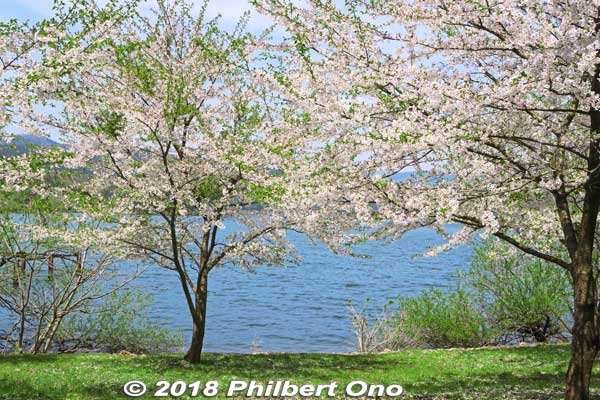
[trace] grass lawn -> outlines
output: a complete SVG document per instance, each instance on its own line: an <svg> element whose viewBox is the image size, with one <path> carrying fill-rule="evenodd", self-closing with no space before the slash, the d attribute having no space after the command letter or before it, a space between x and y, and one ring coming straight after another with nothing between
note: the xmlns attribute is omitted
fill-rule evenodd
<svg viewBox="0 0 600 400"><path fill-rule="evenodd" d="M122 391L124 383L133 380L143 381L153 393L156 382L162 380L173 382L179 380L187 382L219 380L221 399L230 380L253 380L266 383L270 380L288 380L298 384L339 382L335 398L344 398L344 386L355 379L374 384L401 384L408 398L425 399L561 399L563 391L563 378L568 364L569 348L565 345L538 345L540 346L465 350L419 350L369 355L317 354L265 354L251 355L229 354L206 354L202 365L192 366L182 360L179 354L140 356L93 354L0 355L0 399L105 399L126 398ZM594 394L600 399L600 363L593 381Z"/></svg>

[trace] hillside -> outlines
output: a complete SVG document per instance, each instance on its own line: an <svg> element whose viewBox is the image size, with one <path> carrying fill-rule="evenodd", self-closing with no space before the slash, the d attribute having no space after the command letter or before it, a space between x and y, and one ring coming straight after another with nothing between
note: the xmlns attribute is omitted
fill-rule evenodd
<svg viewBox="0 0 600 400"><path fill-rule="evenodd" d="M6 157L9 156L13 156L23 154L31 151L36 148L42 147L61 146L61 144L46 137L41 137L29 134L15 136L10 142L0 140L0 156Z"/></svg>

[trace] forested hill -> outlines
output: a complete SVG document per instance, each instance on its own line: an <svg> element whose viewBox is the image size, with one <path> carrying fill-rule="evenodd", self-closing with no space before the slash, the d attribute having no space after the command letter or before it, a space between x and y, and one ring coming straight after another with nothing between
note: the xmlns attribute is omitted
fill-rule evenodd
<svg viewBox="0 0 600 400"><path fill-rule="evenodd" d="M41 137L29 134L15 136L10 142L0 140L0 156L5 157L18 155L26 153L37 147L42 147L61 146L61 144L45 137Z"/></svg>

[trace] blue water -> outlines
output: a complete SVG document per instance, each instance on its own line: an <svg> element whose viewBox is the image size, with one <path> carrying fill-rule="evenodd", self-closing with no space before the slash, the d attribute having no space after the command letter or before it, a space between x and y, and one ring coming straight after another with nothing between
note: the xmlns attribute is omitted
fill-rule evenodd
<svg viewBox="0 0 600 400"><path fill-rule="evenodd" d="M376 242L367 243L357 249L371 257L367 259L333 255L322 245L313 246L306 238L298 234L291 234L290 238L296 247L301 258L299 265L280 267L257 267L255 274L235 267L227 267L213 270L209 278L209 294L205 350L223 352L248 352L257 344L263 352L340 352L353 351L355 347L347 305L350 298L359 307L369 297L371 310L380 310L382 306L399 295L415 295L430 287L446 288L452 284L456 272L467 267L472 255L470 247L462 246L435 257L416 257L430 246L442 243L443 239L432 230L423 228L409 233L393 243L387 244ZM151 266L135 284L155 296L151 311L166 326L184 331L187 340L191 334L191 321L175 272Z"/></svg>

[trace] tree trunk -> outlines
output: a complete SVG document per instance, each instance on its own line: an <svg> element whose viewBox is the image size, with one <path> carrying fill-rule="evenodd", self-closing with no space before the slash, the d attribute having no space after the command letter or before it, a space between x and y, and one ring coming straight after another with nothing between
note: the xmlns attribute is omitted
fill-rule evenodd
<svg viewBox="0 0 600 400"><path fill-rule="evenodd" d="M205 334L204 321L199 325L193 322L193 327L192 340L189 348L184 357L185 360L191 363L195 364L201 362L201 357L203 345L204 335Z"/></svg>
<svg viewBox="0 0 600 400"><path fill-rule="evenodd" d="M598 352L599 340L598 307L598 297L593 262L587 260L583 262L574 262L572 272L575 304L574 313L574 322L572 334L572 355L567 375L567 400L590 400L589 389L594 361Z"/></svg>
<svg viewBox="0 0 600 400"><path fill-rule="evenodd" d="M19 353L23 353L23 349L25 330L25 319L24 310L22 309L20 310L19 321L19 328L17 344L17 349Z"/></svg>
<svg viewBox="0 0 600 400"><path fill-rule="evenodd" d="M193 327L192 340L189 348L184 357L185 360L194 364L200 362L202 353L205 332L206 316L206 309L208 293L207 285L208 285L208 268L202 268L198 278L197 293L195 297L195 304L193 320Z"/></svg>
<svg viewBox="0 0 600 400"><path fill-rule="evenodd" d="M42 350L43 353L47 353L62 322L63 317L57 317L55 318L57 319L53 320L53 324L51 329L45 340Z"/></svg>

